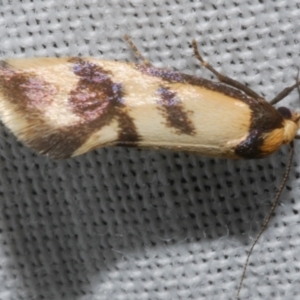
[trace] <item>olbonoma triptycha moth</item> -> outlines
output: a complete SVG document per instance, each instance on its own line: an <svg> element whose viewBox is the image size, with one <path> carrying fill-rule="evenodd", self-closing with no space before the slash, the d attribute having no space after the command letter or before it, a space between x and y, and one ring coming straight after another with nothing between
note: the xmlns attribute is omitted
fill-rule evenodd
<svg viewBox="0 0 300 300"><path fill-rule="evenodd" d="M108 61L92 58L43 58L7 59L0 62L0 119L16 136L19 140L39 153L54 158L67 158L83 154L96 148L116 145L146 147L188 152L206 156L239 159L253 159L266 157L279 149L282 144L291 144L289 165L272 207L272 214L289 173L293 152L292 144L299 128L300 114L283 107L276 109L274 105L299 86L299 82L285 89L269 102L248 87L218 72L202 58L198 51L195 40L192 44L195 55L202 65L215 74L220 82L215 82L170 70L156 68L143 58L129 38L125 37L142 64ZM268 217L252 247L250 253L271 217ZM238 294L241 287L249 257L248 256L241 281Z"/></svg>

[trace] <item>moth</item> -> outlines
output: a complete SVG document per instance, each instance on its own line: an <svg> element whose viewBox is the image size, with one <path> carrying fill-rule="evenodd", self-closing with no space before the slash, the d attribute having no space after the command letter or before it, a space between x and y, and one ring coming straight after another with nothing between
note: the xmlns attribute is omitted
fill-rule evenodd
<svg viewBox="0 0 300 300"><path fill-rule="evenodd" d="M284 144L291 144L295 137L300 126L300 114L283 107L277 109L273 106L299 86L299 82L283 90L269 103L262 97L248 87L229 77L219 73L211 65L204 61L197 48L196 41L192 43L195 55L202 65L216 75L219 81L215 82L167 69L156 68L144 59L130 39L125 37L142 63L138 64L112 61L106 61L90 57L5 59L0 64L0 119L16 136L22 142L39 153L54 158L67 158L77 156L99 147L114 146L124 146L147 147L195 153L206 156L236 159L254 159L266 157L276 151ZM260 233L267 225L267 219ZM276 198L277 202L282 188Z"/></svg>
<svg viewBox="0 0 300 300"><path fill-rule="evenodd" d="M139 64L100 60L95 58L78 58L41 58L7 59L0 63L0 119L16 136L22 142L39 153L54 158L67 158L79 155L99 147L118 145L169 149L197 153L204 156L231 158L262 158L274 152L283 144L292 143L299 127L300 114L285 108L276 109L263 98L245 86L219 73L203 62L211 70L215 73L222 82L215 82L170 70L155 68L147 62ZM281 99L295 88L297 83L278 96L273 103ZM202 59L196 48L197 58Z"/></svg>

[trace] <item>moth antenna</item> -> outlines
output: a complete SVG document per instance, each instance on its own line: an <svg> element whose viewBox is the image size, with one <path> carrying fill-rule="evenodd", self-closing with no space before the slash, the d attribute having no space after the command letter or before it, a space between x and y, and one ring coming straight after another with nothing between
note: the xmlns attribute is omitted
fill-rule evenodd
<svg viewBox="0 0 300 300"><path fill-rule="evenodd" d="M238 288L236 296L236 299L239 299L239 296L245 277L246 270L249 263L249 260L254 248L268 224L270 220L279 201L280 196L284 188L288 178L291 168L294 152L294 147L293 143L291 143L289 159L287 167L282 181L273 201L270 211L268 215L265 219L263 224L252 245L246 259L246 261L244 265L243 271Z"/></svg>
<svg viewBox="0 0 300 300"><path fill-rule="evenodd" d="M298 66L297 70L298 68L297 75L297 82L299 83L297 86L298 93L299 99L300 101L300 89L299 85L300 85L299 80L299 75L300 69Z"/></svg>
<svg viewBox="0 0 300 300"><path fill-rule="evenodd" d="M300 86L299 75L299 66L298 69L296 80L296 83L293 85L289 87L284 88L276 97L269 102L272 106L273 105L279 102L285 98L287 96L296 88L297 88L299 96L300 99L300 89L299 84Z"/></svg>
<svg viewBox="0 0 300 300"><path fill-rule="evenodd" d="M136 57L142 61L144 65L148 66L152 66L150 62L145 58L143 56L136 46L135 45L131 38L127 35L124 35L124 39L129 45L133 52Z"/></svg>
<svg viewBox="0 0 300 300"><path fill-rule="evenodd" d="M212 66L203 59L199 52L196 40L192 40L192 46L194 51L194 55L200 62L202 66L206 68L214 74L216 75L219 81L231 86L242 91L249 96L254 98L257 99L263 99L263 98L251 89L245 85L227 76L220 73Z"/></svg>

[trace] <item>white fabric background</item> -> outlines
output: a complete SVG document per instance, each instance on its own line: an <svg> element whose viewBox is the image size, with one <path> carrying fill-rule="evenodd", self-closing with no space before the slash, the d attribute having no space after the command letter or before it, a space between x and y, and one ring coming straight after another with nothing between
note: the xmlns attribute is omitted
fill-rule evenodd
<svg viewBox="0 0 300 300"><path fill-rule="evenodd" d="M249 161L231 161L205 158L185 154L121 148L101 149L74 159L55 161L39 156L16 141L14 136L1 125L0 156L0 300L32 299L109 300L140 299L234 299L247 252L267 213L276 190L282 179L287 159L287 147L265 160ZM211 74L201 68L193 57L190 41L196 38L206 59L223 72L245 83L270 100L286 86L294 83L300 61L300 1L234 1L230 0L208 1L167 0L163 1L92 1L53 1L29 0L17 1L1 0L0 5L0 57L65 56L97 56L105 59L135 61L134 56L121 37L128 33L142 52L156 66L173 68L191 74L212 78ZM289 180L273 219L253 253L241 294L241 299L299 299L300 295L299 178L299 142L296 142L296 155ZM285 105L299 109L299 97L296 92L284 101Z"/></svg>

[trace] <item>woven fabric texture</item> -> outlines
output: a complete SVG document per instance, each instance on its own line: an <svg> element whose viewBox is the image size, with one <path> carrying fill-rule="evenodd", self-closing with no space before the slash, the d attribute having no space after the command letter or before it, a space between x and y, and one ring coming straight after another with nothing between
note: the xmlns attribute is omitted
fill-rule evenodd
<svg viewBox="0 0 300 300"><path fill-rule="evenodd" d="M54 161L38 155L20 143L5 127L1 125L0 156L0 300L56 299L81 300L234 299L248 250L270 208L270 204L282 179L288 159L288 148L284 147L277 153L263 160L239 161L212 159L174 152L120 148L100 149L74 159ZM300 62L300 1L221 1L164 0L160 1L28 0L17 1L1 0L0 5L0 58L47 56L95 56L109 60L137 61L122 37L128 33L142 53L157 67L165 67L212 79L212 74L200 67L193 55L191 40L195 38L205 58L219 70L244 83L269 100L285 87L294 84ZM299 299L300 270L299 201L299 142L295 142L296 153L289 179L275 214L253 253L241 293L241 299ZM299 110L299 95L295 91L283 101L283 105Z"/></svg>

